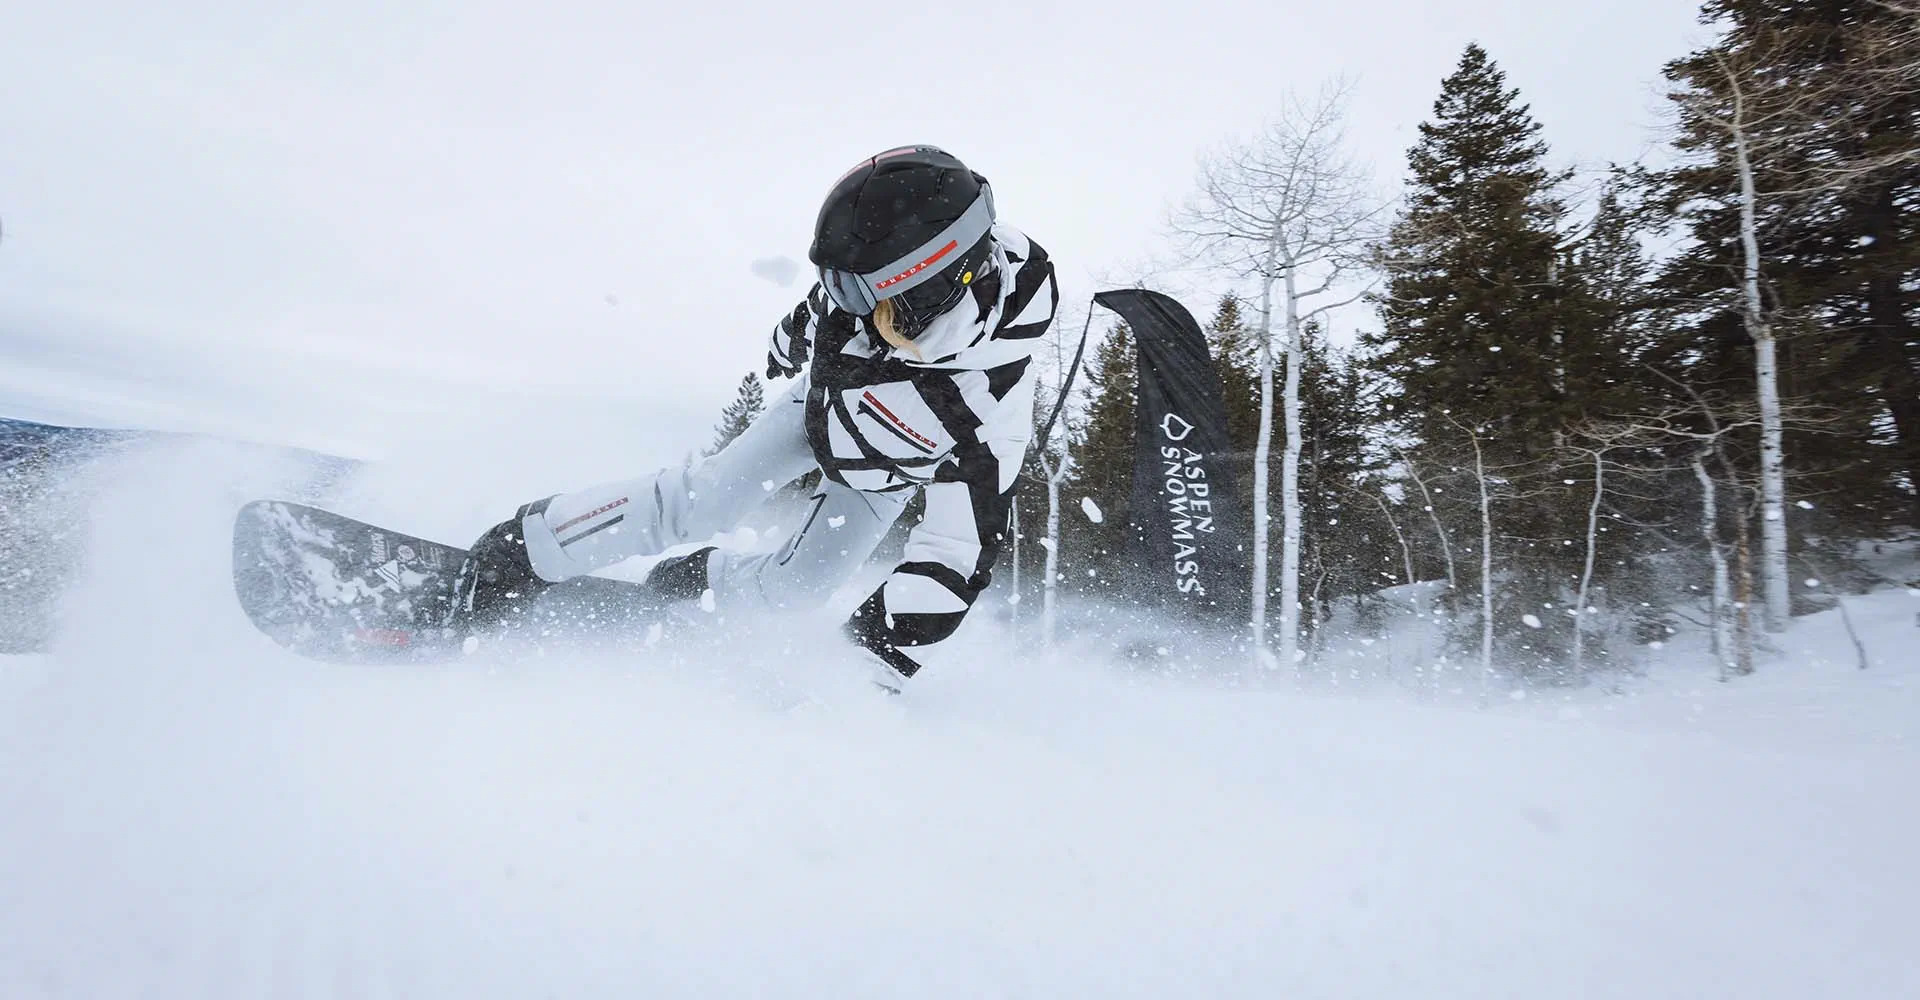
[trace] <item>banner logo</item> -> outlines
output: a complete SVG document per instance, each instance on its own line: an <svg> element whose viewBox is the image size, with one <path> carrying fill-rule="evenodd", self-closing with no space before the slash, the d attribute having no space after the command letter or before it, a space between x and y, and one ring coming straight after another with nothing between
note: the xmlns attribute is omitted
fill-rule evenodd
<svg viewBox="0 0 1920 1000"><path fill-rule="evenodd" d="M1195 429L1193 425L1175 413L1170 412L1162 419L1161 428L1168 440L1177 442L1182 441Z"/></svg>

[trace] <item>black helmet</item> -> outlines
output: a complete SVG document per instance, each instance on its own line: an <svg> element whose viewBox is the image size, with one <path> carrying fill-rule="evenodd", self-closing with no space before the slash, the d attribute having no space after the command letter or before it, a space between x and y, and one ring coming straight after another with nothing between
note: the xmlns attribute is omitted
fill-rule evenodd
<svg viewBox="0 0 1920 1000"><path fill-rule="evenodd" d="M861 162L835 184L820 209L808 258L818 267L822 286L840 308L861 316L870 315L880 300L894 300L897 329L907 337L917 336L932 319L956 305L988 258L994 214L992 194L986 179L943 150L925 145L894 148Z"/></svg>

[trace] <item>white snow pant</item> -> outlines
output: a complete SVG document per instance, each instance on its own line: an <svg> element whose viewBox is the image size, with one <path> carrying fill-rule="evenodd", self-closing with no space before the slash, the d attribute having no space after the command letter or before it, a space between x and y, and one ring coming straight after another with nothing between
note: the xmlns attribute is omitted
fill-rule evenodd
<svg viewBox="0 0 1920 1000"><path fill-rule="evenodd" d="M528 515L523 524L533 570L544 579L557 582L636 556L655 555L681 544L702 542L735 527L778 489L817 467L803 427L808 380L803 375L724 450L690 465L553 497L543 512ZM902 511L912 492L866 493L823 479L800 526L776 551L750 554L716 550L709 555L708 570L717 605L724 608L806 610L818 607L863 565Z"/></svg>

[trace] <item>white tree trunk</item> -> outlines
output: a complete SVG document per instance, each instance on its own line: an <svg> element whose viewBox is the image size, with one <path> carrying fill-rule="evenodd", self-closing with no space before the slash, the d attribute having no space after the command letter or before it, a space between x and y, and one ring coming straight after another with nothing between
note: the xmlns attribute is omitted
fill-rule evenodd
<svg viewBox="0 0 1920 1000"><path fill-rule="evenodd" d="M1737 672L1734 654L1734 642L1731 633L1730 583L1725 549L1718 537L1717 524L1717 490L1701 456L1696 455L1690 463L1702 489L1701 530L1707 544L1712 566L1712 582L1711 615L1713 652L1720 665L1720 680L1727 680Z"/></svg>
<svg viewBox="0 0 1920 1000"><path fill-rule="evenodd" d="M1480 659L1481 689L1483 697L1492 679L1491 657L1493 641L1493 608L1491 574L1492 560L1491 556L1492 526L1490 511L1490 500L1483 458L1477 434L1469 431L1475 458L1475 469L1480 498L1481 528L1481 629L1482 635Z"/></svg>
<svg viewBox="0 0 1920 1000"><path fill-rule="evenodd" d="M1259 365L1260 385L1260 420L1254 458L1253 489L1253 561L1251 591L1252 640L1256 664L1267 663L1266 636L1266 610L1269 540L1268 470L1272 432L1271 398L1272 394L1272 275L1275 252L1270 245L1268 252L1268 266L1262 277L1261 320Z"/></svg>
<svg viewBox="0 0 1920 1000"><path fill-rule="evenodd" d="M1020 522L1018 500L1017 496L1010 501L1010 512L1009 529L1012 559L1011 564L1011 580L1012 594L1011 599L1010 628L1017 641L1019 634L1021 594L1021 550L1022 532Z"/></svg>
<svg viewBox="0 0 1920 1000"><path fill-rule="evenodd" d="M1598 514L1602 502L1604 487L1604 469L1603 454L1597 450L1593 453L1594 469L1594 490L1587 521L1586 551L1582 575L1576 599L1573 640L1573 670L1577 675L1583 668L1585 624L1596 552Z"/></svg>
<svg viewBox="0 0 1920 1000"><path fill-rule="evenodd" d="M1755 372L1761 422L1762 568L1765 605L1765 626L1770 632L1784 629L1789 616L1789 600L1782 422L1775 357L1776 341L1765 314L1760 291L1761 260L1757 236L1757 196L1745 129L1736 117L1733 139L1741 192L1740 209L1741 239L1744 251L1743 290L1746 327L1755 347Z"/></svg>
<svg viewBox="0 0 1920 1000"><path fill-rule="evenodd" d="M1403 555L1404 575L1403 583L1411 585L1415 582L1414 566L1409 545L1402 531L1393 517L1383 497L1376 494L1374 498L1387 520L1395 536Z"/></svg>
<svg viewBox="0 0 1920 1000"><path fill-rule="evenodd" d="M1048 512L1046 524L1046 537L1043 579L1042 630L1043 643L1048 647L1053 647L1056 638L1058 561L1060 544L1060 483L1068 465L1063 459L1057 467L1044 452L1040 457L1047 480Z"/></svg>
<svg viewBox="0 0 1920 1000"><path fill-rule="evenodd" d="M1770 631L1781 631L1790 617L1790 584L1788 575L1783 432L1775 365L1775 341L1769 337L1755 343L1756 371L1760 389L1759 397L1761 422L1762 553L1766 628Z"/></svg>
<svg viewBox="0 0 1920 1000"><path fill-rule="evenodd" d="M1286 437L1283 450L1282 477L1282 552L1279 662L1284 666L1297 663L1301 603L1299 589L1301 535L1301 508L1298 491L1299 466L1302 444L1300 393L1302 358L1302 336L1298 291L1294 270L1290 260L1286 268L1286 367L1283 400Z"/></svg>
<svg viewBox="0 0 1920 1000"><path fill-rule="evenodd" d="M1403 455L1409 474L1413 478L1420 490L1425 501L1425 507L1435 528L1437 538L1441 547L1446 572L1449 591L1457 591L1457 573L1448 535L1435 507L1432 496L1423 478L1410 458Z"/></svg>
<svg viewBox="0 0 1920 1000"><path fill-rule="evenodd" d="M1314 585L1309 592L1308 601L1309 619L1313 627L1305 663L1311 665L1319 663L1324 648L1326 632L1324 625L1329 617L1322 596L1328 573L1323 569L1317 573Z"/></svg>

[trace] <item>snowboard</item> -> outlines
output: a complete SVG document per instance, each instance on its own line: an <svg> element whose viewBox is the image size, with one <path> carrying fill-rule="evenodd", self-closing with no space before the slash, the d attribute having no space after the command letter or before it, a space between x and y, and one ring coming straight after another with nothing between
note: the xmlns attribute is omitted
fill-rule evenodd
<svg viewBox="0 0 1920 1000"><path fill-rule="evenodd" d="M367 523L332 511L287 501L261 500L246 504L236 515L233 539L233 581L240 605L254 626L281 646L311 659L339 663L422 663L453 660L494 637L527 642L592 639L643 642L668 613L643 585L589 576L551 586L530 597L506 623L486 635L476 635L456 623L452 589L466 549Z"/></svg>

